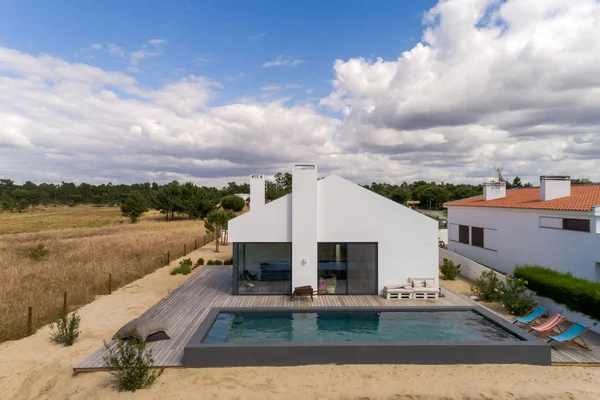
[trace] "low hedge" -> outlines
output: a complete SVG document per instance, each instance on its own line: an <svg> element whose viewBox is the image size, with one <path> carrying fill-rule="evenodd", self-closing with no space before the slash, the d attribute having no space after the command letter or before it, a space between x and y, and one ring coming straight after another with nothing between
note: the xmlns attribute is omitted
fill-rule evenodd
<svg viewBox="0 0 600 400"><path fill-rule="evenodd" d="M517 266L514 273L515 277L524 279L527 283L527 287L541 296L549 298L553 300L557 303L565 305L570 310L582 313L594 319L600 320L600 283L591 282L584 279L574 277L569 273L561 273L545 267L534 265L526 265L522 266Z"/></svg>

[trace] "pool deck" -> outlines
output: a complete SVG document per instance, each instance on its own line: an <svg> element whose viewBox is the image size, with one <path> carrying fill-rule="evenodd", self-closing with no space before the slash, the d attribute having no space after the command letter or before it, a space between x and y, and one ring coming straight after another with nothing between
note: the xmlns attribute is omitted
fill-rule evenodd
<svg viewBox="0 0 600 400"><path fill-rule="evenodd" d="M154 318L167 325L170 340L149 343L147 348L152 349L155 367L183 368L183 355L184 347L212 307L281 307L300 308L323 307L411 307L480 306L476 302L441 285L445 297L433 300L416 299L412 300L388 300L380 296L349 295L329 296L316 296L312 302L311 299L290 301L289 296L279 295L231 295L232 289L231 266L205 266L196 272L170 294L167 300L161 300L140 316ZM593 351L588 351L572 347L561 350L552 350L552 363L558 365L600 365L600 336L589 332L585 337ZM74 367L74 373L106 370L102 359L108 352L103 346ZM111 341L109 346L114 346L115 342Z"/></svg>

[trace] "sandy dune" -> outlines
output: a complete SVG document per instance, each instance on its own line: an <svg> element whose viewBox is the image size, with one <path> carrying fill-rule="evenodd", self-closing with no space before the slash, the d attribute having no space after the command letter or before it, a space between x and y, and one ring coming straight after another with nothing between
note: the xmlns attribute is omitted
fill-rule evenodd
<svg viewBox="0 0 600 400"><path fill-rule="evenodd" d="M179 369L167 369L154 387L134 393L117 393L110 388L110 375L104 372L86 373L72 376L72 366L92 352L124 323L140 314L188 277L169 275L170 267L165 267L107 296L103 296L78 310L83 320L81 338L71 349L49 343L47 326L30 337L17 341L0 344L0 399L105 399L120 398L145 399L414 399L600 399L600 368L563 367L499 366L492 365L472 366L444 366L380 365L316 366L273 368L240 368L187 370ZM231 246L223 247L223 251L216 256L211 245L187 255L194 260L200 257L225 259L231 256Z"/></svg>

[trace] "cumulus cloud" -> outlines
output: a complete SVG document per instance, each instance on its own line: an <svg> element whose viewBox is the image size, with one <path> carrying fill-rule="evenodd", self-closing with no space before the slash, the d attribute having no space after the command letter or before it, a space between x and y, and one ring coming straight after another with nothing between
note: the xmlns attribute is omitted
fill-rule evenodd
<svg viewBox="0 0 600 400"><path fill-rule="evenodd" d="M290 67L295 67L303 63L307 62L306 60L296 59L292 57L280 56L279 56L273 61L267 62L262 65L265 68L285 66Z"/></svg>
<svg viewBox="0 0 600 400"><path fill-rule="evenodd" d="M116 182L190 180L205 184L221 184L259 171L268 174L288 170L293 162L317 162L320 176L334 172L358 182L429 180L478 183L491 174L494 165L503 164L507 177L518 175L534 183L539 174L568 174L600 181L600 4L594 0L542 1L448 0L439 3L424 15L422 40L393 60L356 58L334 61L332 91L320 101L321 108L288 102L279 96L294 89L313 90L292 84L266 85L242 99L211 107L211 99L220 92L222 84L209 77L190 75L148 90L131 74L104 70L90 65L75 63L45 54L32 55L0 46L0 172L15 180ZM154 38L139 49L151 53L161 52L166 42ZM268 66L291 66L297 60L281 56ZM136 63L155 55L138 53ZM97 43L100 51L107 51L109 45ZM237 76L224 79L233 85ZM133 53L124 52L128 60Z"/></svg>
<svg viewBox="0 0 600 400"><path fill-rule="evenodd" d="M424 15L425 28L421 42L394 60L355 58L335 61L334 91L319 103L345 115L337 143L346 151L363 151L385 154L401 163L419 163L421 174L451 180L488 175L490 166L502 162L511 174L534 176L547 173L561 173L600 178L596 161L600 154L600 4L593 0L506 1L484 0L456 1L441 1Z"/></svg>

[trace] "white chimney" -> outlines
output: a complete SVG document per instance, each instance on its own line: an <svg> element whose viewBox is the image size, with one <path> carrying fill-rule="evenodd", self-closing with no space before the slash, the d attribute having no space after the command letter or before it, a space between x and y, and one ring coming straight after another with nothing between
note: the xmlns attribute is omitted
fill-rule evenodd
<svg viewBox="0 0 600 400"><path fill-rule="evenodd" d="M483 187L483 193L484 201L486 201L504 198L506 197L506 182L484 182Z"/></svg>
<svg viewBox="0 0 600 400"><path fill-rule="evenodd" d="M552 200L557 198L566 197L570 196L571 192L571 185L570 176L540 176L540 200L545 201Z"/></svg>
<svg viewBox="0 0 600 400"><path fill-rule="evenodd" d="M250 176L250 210L256 210L262 208L265 204L265 176L261 174L255 174Z"/></svg>
<svg viewBox="0 0 600 400"><path fill-rule="evenodd" d="M311 285L313 289L317 287L317 267L318 263L317 254L317 171L316 165L295 165L292 174L292 287Z"/></svg>

